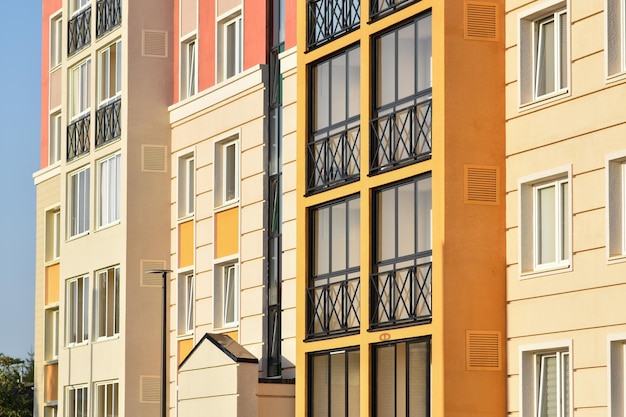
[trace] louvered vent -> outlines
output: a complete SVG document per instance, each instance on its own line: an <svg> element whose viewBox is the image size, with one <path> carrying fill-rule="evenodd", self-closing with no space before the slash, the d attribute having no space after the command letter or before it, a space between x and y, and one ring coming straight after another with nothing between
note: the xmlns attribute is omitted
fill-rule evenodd
<svg viewBox="0 0 626 417"><path fill-rule="evenodd" d="M502 369L500 342L501 333L497 331L468 331L466 333L466 366L468 371L481 370L489 370L496 371Z"/></svg>
<svg viewBox="0 0 626 417"><path fill-rule="evenodd" d="M167 147L159 145L142 145L142 171L147 172L167 172L166 162L167 160Z"/></svg>
<svg viewBox="0 0 626 417"><path fill-rule="evenodd" d="M147 273L144 271L157 270L161 270L165 269L165 261L153 260L141 260L140 263L141 270L140 273L142 278L141 281L141 287L162 287L162 275L151 273Z"/></svg>
<svg viewBox="0 0 626 417"><path fill-rule="evenodd" d="M497 41L499 32L498 17L498 5L492 2L470 1L465 1L465 39L478 40Z"/></svg>
<svg viewBox="0 0 626 417"><path fill-rule="evenodd" d="M149 30L143 30L142 35L142 56L146 57L167 58L168 54L167 41L167 31Z"/></svg>
<svg viewBox="0 0 626 417"><path fill-rule="evenodd" d="M464 174L465 179L464 196L464 202L467 204L478 204L495 205L499 204L499 195L498 193L500 177L498 167L491 166L465 165Z"/></svg>
<svg viewBox="0 0 626 417"><path fill-rule="evenodd" d="M160 403L160 376L150 376L140 375L140 403Z"/></svg>

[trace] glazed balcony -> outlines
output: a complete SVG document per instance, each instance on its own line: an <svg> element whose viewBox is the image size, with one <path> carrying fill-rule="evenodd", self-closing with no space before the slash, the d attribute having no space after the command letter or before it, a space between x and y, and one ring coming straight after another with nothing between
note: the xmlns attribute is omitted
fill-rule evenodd
<svg viewBox="0 0 626 417"><path fill-rule="evenodd" d="M79 118L70 124L67 128L67 150L66 159L69 161L79 156L89 152L90 148L89 132L90 130L90 115L88 112L87 114Z"/></svg>
<svg viewBox="0 0 626 417"><path fill-rule="evenodd" d="M379 116L371 120L371 150L370 173L376 173L392 167L401 166L429 158L432 151L432 98L411 98L409 99L378 110Z"/></svg>
<svg viewBox="0 0 626 417"><path fill-rule="evenodd" d="M307 47L310 48L316 47L328 42L346 33L357 28L360 24L360 0L307 0Z"/></svg>
<svg viewBox="0 0 626 417"><path fill-rule="evenodd" d="M72 17L68 23L68 56L69 56L89 45L91 40L91 7L87 7Z"/></svg>
<svg viewBox="0 0 626 417"><path fill-rule="evenodd" d="M358 331L360 327L360 277L349 278L347 276L330 277L321 284L317 284L307 289L308 314L307 325L307 337L321 337L342 334L352 331Z"/></svg>
<svg viewBox="0 0 626 417"><path fill-rule="evenodd" d="M111 31L122 24L122 15L121 0L98 0L97 3L96 36L98 38Z"/></svg>
<svg viewBox="0 0 626 417"><path fill-rule="evenodd" d="M307 192L315 192L357 179L360 175L360 132L359 117L357 116L340 125L335 125L323 130L315 132L313 141L307 144Z"/></svg>
<svg viewBox="0 0 626 417"><path fill-rule="evenodd" d="M118 98L99 108L96 113L96 129L95 146L98 147L117 139L121 136L121 97Z"/></svg>
<svg viewBox="0 0 626 417"><path fill-rule="evenodd" d="M423 322L428 322L432 316L432 262L428 262L406 267L395 268L372 274L370 278L370 328L384 327Z"/></svg>

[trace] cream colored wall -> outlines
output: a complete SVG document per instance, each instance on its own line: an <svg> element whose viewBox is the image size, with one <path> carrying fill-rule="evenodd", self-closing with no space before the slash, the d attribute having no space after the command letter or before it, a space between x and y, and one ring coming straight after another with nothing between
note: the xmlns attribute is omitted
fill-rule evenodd
<svg viewBox="0 0 626 417"><path fill-rule="evenodd" d="M608 339L612 334L623 333L626 328L626 319L621 312L622 301L626 295L624 280L626 265L622 259L617 263L609 263L607 255L607 182L606 163L607 155L625 150L626 117L623 108L626 85L623 80L608 82L606 78L606 50L605 0L569 0L570 21L570 87L568 93L553 100L522 108L518 104L518 47L518 14L547 3L539 2L506 1L506 99L507 144L506 215L507 241L508 411L511 416L520 415L520 350L525 346L539 346L560 341L571 343L573 408L579 416L607 415L609 402L608 379ZM534 277L520 276L520 179L561 166L571 166L572 224L572 247L571 270L555 271ZM524 415L531 411L525 408Z"/></svg>
<svg viewBox="0 0 626 417"><path fill-rule="evenodd" d="M47 210L60 202L60 178L58 174L58 168L53 168L40 171L34 174L36 189L36 231L35 254L35 312L34 335L34 353L35 373L34 378L35 386L41 388L34 391L35 415L43 416L44 396L44 378L45 320L44 300L45 294L45 235L46 221L45 214Z"/></svg>

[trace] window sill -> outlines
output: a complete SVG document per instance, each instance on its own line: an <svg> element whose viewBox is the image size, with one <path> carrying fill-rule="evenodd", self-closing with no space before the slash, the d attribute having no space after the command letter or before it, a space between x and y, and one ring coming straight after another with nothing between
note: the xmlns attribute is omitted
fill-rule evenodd
<svg viewBox="0 0 626 417"><path fill-rule="evenodd" d="M85 342L73 343L69 343L66 347L70 349L73 348L82 347L87 346L89 342L87 341L83 341Z"/></svg>
<svg viewBox="0 0 626 417"><path fill-rule="evenodd" d="M236 199L217 206L213 208L215 212L225 211L229 209L234 208L239 206L239 198Z"/></svg>
<svg viewBox="0 0 626 417"><path fill-rule="evenodd" d="M536 278L544 276L551 275L568 272L572 272L572 267L571 263L567 263L569 264L558 265L551 267L549 267L527 271L521 271L519 279L522 280Z"/></svg>
<svg viewBox="0 0 626 417"><path fill-rule="evenodd" d="M115 221L107 224L105 225L101 225L97 227L96 232L102 231L118 225L121 224L121 219L120 221L119 219Z"/></svg>
<svg viewBox="0 0 626 417"><path fill-rule="evenodd" d="M615 83L626 80L626 69L622 70L613 74L607 75L605 82L607 84Z"/></svg>
<svg viewBox="0 0 626 417"><path fill-rule="evenodd" d="M111 341L120 339L120 337L119 333L112 336L102 336L97 338L94 342L95 344L99 344L99 343Z"/></svg>
<svg viewBox="0 0 626 417"><path fill-rule="evenodd" d="M543 96L539 98L535 98L530 101L526 103L520 103L519 108L520 113L544 106L571 96L570 88L566 89L566 90L548 95Z"/></svg>
<svg viewBox="0 0 626 417"><path fill-rule="evenodd" d="M57 358L46 360L45 359L43 363L45 367L46 366L51 365L58 364L58 356Z"/></svg>
<svg viewBox="0 0 626 417"><path fill-rule="evenodd" d="M178 224L185 223L189 221L193 221L194 219L194 214L196 213L193 213L178 217L177 222Z"/></svg>
<svg viewBox="0 0 626 417"><path fill-rule="evenodd" d="M85 232L71 236L68 238L68 242L71 241L76 240L82 237L89 235L89 231L87 231Z"/></svg>
<svg viewBox="0 0 626 417"><path fill-rule="evenodd" d="M49 260L47 260L44 262L44 266L46 267L53 266L60 263L60 257L57 258Z"/></svg>
<svg viewBox="0 0 626 417"><path fill-rule="evenodd" d="M239 322L238 322L234 324L229 324L216 327L213 330L217 333L227 333L232 331L239 330Z"/></svg>
<svg viewBox="0 0 626 417"><path fill-rule="evenodd" d="M617 264L621 263L626 262L626 254L618 254L616 255L609 255L608 259L607 260L607 264Z"/></svg>
<svg viewBox="0 0 626 417"><path fill-rule="evenodd" d="M193 338L194 334L192 331L191 333L179 334L177 336L177 340L180 341L188 340Z"/></svg>

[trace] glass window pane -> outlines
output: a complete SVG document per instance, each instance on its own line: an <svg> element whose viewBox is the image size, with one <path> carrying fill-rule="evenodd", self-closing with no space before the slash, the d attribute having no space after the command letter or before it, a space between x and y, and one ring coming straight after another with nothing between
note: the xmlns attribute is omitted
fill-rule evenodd
<svg viewBox="0 0 626 417"><path fill-rule="evenodd" d="M346 55L342 54L331 60L331 78L332 82L331 91L332 96L331 111L331 124L335 124L345 120L346 118L346 103L347 105L346 92L347 87L346 82L347 60Z"/></svg>
<svg viewBox="0 0 626 417"><path fill-rule="evenodd" d="M537 59L536 80L537 84L536 91L536 96L541 96L555 91L555 49L554 26L554 20L552 19L538 23L538 32Z"/></svg>
<svg viewBox="0 0 626 417"><path fill-rule="evenodd" d="M544 264L556 261L556 241L555 204L555 186L550 186L537 189L537 215L538 251L538 264Z"/></svg>
<svg viewBox="0 0 626 417"><path fill-rule="evenodd" d="M348 417L360 417L360 351L351 351L347 353L348 359Z"/></svg>
<svg viewBox="0 0 626 417"><path fill-rule="evenodd" d="M315 210L314 218L315 228L314 232L315 258L315 262L314 275L319 275L329 273L330 235L330 209L326 207Z"/></svg>
<svg viewBox="0 0 626 417"><path fill-rule="evenodd" d="M348 236L349 254L348 267L356 267L360 265L360 198L349 200L348 205L348 219L349 225Z"/></svg>
<svg viewBox="0 0 626 417"><path fill-rule="evenodd" d="M227 201L231 201L237 197L236 189L237 185L236 183L237 177L236 169L237 171L236 158L237 158L236 151L236 143L231 143L233 144L226 145L225 154L225 186L226 190L225 199Z"/></svg>
<svg viewBox="0 0 626 417"><path fill-rule="evenodd" d="M347 82L348 92L348 112L347 117L349 118L360 114L360 52L360 48L355 48L348 52L348 78Z"/></svg>
<svg viewBox="0 0 626 417"><path fill-rule="evenodd" d="M328 356L324 355L312 356L312 394L310 399L314 417L328 417L328 406L329 402L328 393L328 385L329 381L328 370L329 372Z"/></svg>
<svg viewBox="0 0 626 417"><path fill-rule="evenodd" d="M418 212L417 217L417 238L418 252L432 250L432 180L430 177L418 181L417 186L417 195L418 193L417 208Z"/></svg>
<svg viewBox="0 0 626 417"><path fill-rule="evenodd" d="M561 183L561 194L560 209L561 211L560 218L562 234L560 238L561 238L561 250L560 259L565 260L569 259L569 255L570 223L569 187L567 182L563 182L565 183Z"/></svg>
<svg viewBox="0 0 626 417"><path fill-rule="evenodd" d="M401 186L397 188L398 201L397 205L398 219L398 257L414 254L416 250L415 245L415 212L416 208L415 199L415 185L412 181L411 183Z"/></svg>
<svg viewBox="0 0 626 417"><path fill-rule="evenodd" d="M399 62L397 66L398 72L397 82L399 87L398 90L398 100L408 97L415 94L415 80L416 76L415 65L416 46L415 41L415 24L411 24L398 30L397 35L398 46L397 57Z"/></svg>
<svg viewBox="0 0 626 417"><path fill-rule="evenodd" d="M567 34L567 14L562 12L559 16L559 25L560 29L559 34L559 44L560 60L559 64L560 68L560 83L559 87L563 89L567 87L567 76L568 68L567 55L568 51Z"/></svg>
<svg viewBox="0 0 626 417"><path fill-rule="evenodd" d="M325 128L329 125L330 101L329 93L330 89L330 62L325 62L315 66L313 70L313 80L315 88L315 99L313 129L315 131Z"/></svg>
<svg viewBox="0 0 626 417"><path fill-rule="evenodd" d="M418 30L417 51L418 55L417 64L417 73L418 81L417 92L432 87L432 17L430 15L418 21Z"/></svg>
<svg viewBox="0 0 626 417"><path fill-rule="evenodd" d="M396 253L395 242L396 238L395 221L396 217L395 206L395 189L389 189L379 192L378 211L378 229L377 231L379 238L377 243L378 261L382 261L394 258Z"/></svg>
<svg viewBox="0 0 626 417"><path fill-rule="evenodd" d="M346 401L345 403L346 389L346 354L343 353L330 354L331 379L330 377L330 400L331 406L330 413L330 417L345 417Z"/></svg>
<svg viewBox="0 0 626 417"><path fill-rule="evenodd" d="M539 417L557 417L557 403L558 405L557 391L556 356L552 355L543 355L540 359L540 371L538 414Z"/></svg>
<svg viewBox="0 0 626 417"><path fill-rule="evenodd" d="M423 341L418 343L410 343L408 346L409 353L408 354L408 369L409 375L408 381L409 417L427 417L429 406L429 375L430 359L428 356L428 344Z"/></svg>
<svg viewBox="0 0 626 417"><path fill-rule="evenodd" d="M395 47L396 33L392 32L382 36L376 41L377 65L377 106L380 107L391 102L395 101L395 72L396 68L395 55Z"/></svg>
<svg viewBox="0 0 626 417"><path fill-rule="evenodd" d="M376 348L376 379L375 383L376 389L376 416L386 416L390 415L390 408L394 407L395 401L395 361L394 359L395 349L393 345L390 346L382 346Z"/></svg>
<svg viewBox="0 0 626 417"><path fill-rule="evenodd" d="M332 262L331 271L335 272L343 270L347 267L346 253L350 242L346 241L347 232L346 217L346 203L331 205L331 216L332 220L331 239L330 241L332 246L331 252L332 256Z"/></svg>

